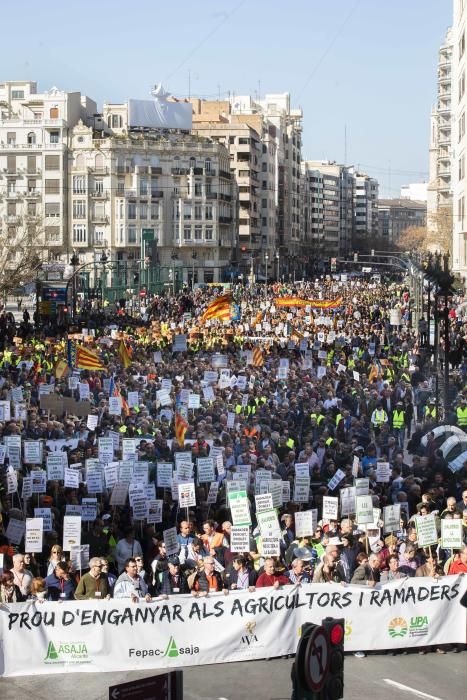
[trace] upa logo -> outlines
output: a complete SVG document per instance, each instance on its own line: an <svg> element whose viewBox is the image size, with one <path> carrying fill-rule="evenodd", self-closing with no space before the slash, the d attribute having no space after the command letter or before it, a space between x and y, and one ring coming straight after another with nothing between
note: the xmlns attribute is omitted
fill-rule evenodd
<svg viewBox="0 0 467 700"><path fill-rule="evenodd" d="M352 620L345 619L345 624L344 626L345 630L345 641L347 642L351 641L353 628L352 625Z"/></svg>
<svg viewBox="0 0 467 700"><path fill-rule="evenodd" d="M50 641L48 644L47 652L43 663L75 663L88 661L88 652L86 644L83 642L72 641L62 642L54 642Z"/></svg>
<svg viewBox="0 0 467 700"><path fill-rule="evenodd" d="M405 619L401 617L398 617L391 620L388 626L388 631L389 635L393 638L400 637L404 637L408 631L408 627L407 623Z"/></svg>
<svg viewBox="0 0 467 700"><path fill-rule="evenodd" d="M426 636L428 633L428 625L429 621L427 616L419 616L415 617L411 617L410 622L409 637L415 637Z"/></svg>

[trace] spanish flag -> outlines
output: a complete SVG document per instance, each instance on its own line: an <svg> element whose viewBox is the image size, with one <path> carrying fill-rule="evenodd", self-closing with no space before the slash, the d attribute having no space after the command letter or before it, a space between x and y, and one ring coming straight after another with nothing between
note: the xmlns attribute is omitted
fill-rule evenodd
<svg viewBox="0 0 467 700"><path fill-rule="evenodd" d="M68 340L68 365L72 368L78 369L101 370L106 369L96 353L82 346L78 346L74 341Z"/></svg>
<svg viewBox="0 0 467 700"><path fill-rule="evenodd" d="M204 312L201 319L201 324L210 319L217 318L221 320L231 320L232 316L231 306L232 304L232 298L231 294L225 294L213 300Z"/></svg>
<svg viewBox="0 0 467 700"><path fill-rule="evenodd" d="M123 339L122 339L119 344L118 350L118 354L122 364L125 369L126 369L130 366L132 361L131 358L131 352L125 343Z"/></svg>
<svg viewBox="0 0 467 700"><path fill-rule="evenodd" d="M175 412L175 436L180 447L184 447L184 440L186 432L188 428L188 424L181 414L179 412Z"/></svg>

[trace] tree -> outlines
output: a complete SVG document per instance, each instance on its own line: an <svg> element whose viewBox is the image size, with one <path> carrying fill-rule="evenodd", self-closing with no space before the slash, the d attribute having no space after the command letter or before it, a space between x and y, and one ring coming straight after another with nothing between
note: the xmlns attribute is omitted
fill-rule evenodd
<svg viewBox="0 0 467 700"><path fill-rule="evenodd" d="M40 232L36 225L25 219L20 219L18 223L13 226L8 226L0 230L0 298L4 298L16 288L35 279L44 256L44 248L37 245L40 238Z"/></svg>
<svg viewBox="0 0 467 700"><path fill-rule="evenodd" d="M401 234L396 243L398 249L402 251L407 251L412 249L424 252L428 250L428 231L426 227L416 226L408 226Z"/></svg>
<svg viewBox="0 0 467 700"><path fill-rule="evenodd" d="M451 207L439 207L439 208L429 215L428 224L428 247L431 252L438 252L452 254L452 240L453 224L452 211Z"/></svg>

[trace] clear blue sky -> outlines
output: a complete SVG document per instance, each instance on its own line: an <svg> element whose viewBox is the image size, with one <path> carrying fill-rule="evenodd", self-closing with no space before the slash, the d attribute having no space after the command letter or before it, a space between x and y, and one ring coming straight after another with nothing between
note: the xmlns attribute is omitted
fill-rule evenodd
<svg viewBox="0 0 467 700"><path fill-rule="evenodd" d="M41 91L54 85L67 90L79 90L97 100L100 109L104 100L121 102L128 97L147 97L151 86L160 80L177 96L187 95L191 73L191 94L214 98L232 93L247 94L290 91L293 105L304 108L304 158L344 159L344 127L347 131L347 163L359 166L380 180L382 196L398 196L400 184L427 178L430 107L435 98L437 51L452 20L452 0L240 0L160 1L84 0L71 4L47 0L1 0L0 80L35 79Z"/></svg>

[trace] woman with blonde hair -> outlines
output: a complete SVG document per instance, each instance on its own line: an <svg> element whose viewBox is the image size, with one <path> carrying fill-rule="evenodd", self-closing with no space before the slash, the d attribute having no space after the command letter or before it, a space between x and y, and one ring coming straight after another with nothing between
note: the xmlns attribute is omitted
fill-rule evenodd
<svg viewBox="0 0 467 700"><path fill-rule="evenodd" d="M55 570L56 565L60 562L65 560L63 553L62 546L55 544L51 548L50 555L47 561L47 566L46 577L52 574Z"/></svg>

